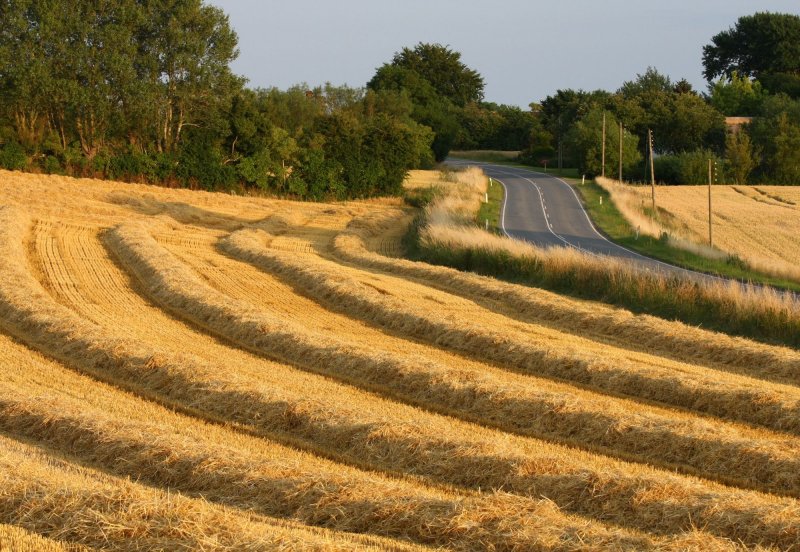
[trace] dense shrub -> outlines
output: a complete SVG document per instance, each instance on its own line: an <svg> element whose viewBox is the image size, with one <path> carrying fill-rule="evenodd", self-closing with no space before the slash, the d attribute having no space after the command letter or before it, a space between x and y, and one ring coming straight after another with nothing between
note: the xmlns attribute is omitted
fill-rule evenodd
<svg viewBox="0 0 800 552"><path fill-rule="evenodd" d="M711 159L717 170L721 170L722 162L714 153L708 150L698 150L691 152L686 152L675 155L664 155L654 158L654 165L656 181L665 184L678 184L695 185L706 184L708 180L708 160ZM716 173L712 173L712 178L716 178Z"/></svg>
<svg viewBox="0 0 800 552"><path fill-rule="evenodd" d="M0 167L9 170L24 170L27 165L27 157L23 148L17 142L9 142L0 149Z"/></svg>

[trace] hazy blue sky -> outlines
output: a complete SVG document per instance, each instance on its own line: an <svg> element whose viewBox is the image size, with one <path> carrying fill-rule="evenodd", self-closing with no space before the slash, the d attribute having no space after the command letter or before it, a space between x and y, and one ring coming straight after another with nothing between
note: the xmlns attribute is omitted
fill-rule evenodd
<svg viewBox="0 0 800 552"><path fill-rule="evenodd" d="M388 62L396 51L421 41L442 43L461 53L464 62L484 75L486 100L523 106L540 100L560 88L615 89L651 65L676 80L686 78L699 90L706 91L701 62L702 48L713 35L733 25L738 18L761 10L800 14L799 0L616 0L499 0L478 2L466 0L212 0L227 12L239 37L240 56L233 66L236 72L248 78L250 86L285 88L303 82L314 85L326 82L362 87L381 64Z"/></svg>

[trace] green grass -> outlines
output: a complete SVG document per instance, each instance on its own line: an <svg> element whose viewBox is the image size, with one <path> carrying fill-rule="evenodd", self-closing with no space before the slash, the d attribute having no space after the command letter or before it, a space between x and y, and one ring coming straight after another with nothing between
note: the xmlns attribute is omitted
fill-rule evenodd
<svg viewBox="0 0 800 552"><path fill-rule="evenodd" d="M504 188L499 182L495 181L488 189L488 203L482 203L476 218L476 222L481 228L486 228L486 220L488 220L488 230L495 233L502 233L500 226L500 218L504 196Z"/></svg>
<svg viewBox="0 0 800 552"><path fill-rule="evenodd" d="M596 227L614 242L647 256L689 269L739 280L752 282L800 292L800 283L767 275L750 269L739 257L730 257L726 259L711 259L670 245L667 240L644 236L636 237L635 231L618 210L611 200L608 193L593 181L589 181L584 185L576 186L587 210Z"/></svg>

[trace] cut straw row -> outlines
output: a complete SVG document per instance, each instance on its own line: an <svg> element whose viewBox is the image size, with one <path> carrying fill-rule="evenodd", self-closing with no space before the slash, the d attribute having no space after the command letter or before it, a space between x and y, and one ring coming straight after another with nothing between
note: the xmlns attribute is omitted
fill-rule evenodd
<svg viewBox="0 0 800 552"><path fill-rule="evenodd" d="M115 474L264 515L288 518L341 531L411 539L417 542L460 550L473 549L476 541L497 549L534 548L565 550L581 541L632 549L654 547L650 539L621 530L608 530L596 522L563 515L550 501L529 499L501 493L467 496L438 490L349 468L285 447L247 438L223 428L209 426L95 384L88 390L97 394L89 403L24 382L26 374L10 385L0 385L0 422L3 431L38 442L52 449L70 451L79 460ZM86 389L66 380L63 387ZM27 398L13 398L22 391Z"/></svg>
<svg viewBox="0 0 800 552"><path fill-rule="evenodd" d="M283 279L332 309L417 339L523 373L569 381L616 395L621 395L658 402L720 417L760 425L774 430L800 433L800 403L796 389L682 364L680 374L674 368L620 358L607 359L587 351L552 340L540 342L527 338L524 334L511 335L487 327L414 308L400 298L384 294L341 273L335 264L321 260L313 262L310 257L298 259L290 254L267 248L268 235L258 230L240 230L221 241L221 248L228 254L251 263Z"/></svg>
<svg viewBox="0 0 800 552"><path fill-rule="evenodd" d="M352 550L369 548L348 537L306 529L299 525L246 514L211 504L201 499L191 499L174 492L153 489L128 480L112 477L56 459L44 450L21 444L0 436L0 520L48 537L75 544L105 550L201 550L217 551L294 549L327 550L333 549Z"/></svg>
<svg viewBox="0 0 800 552"><path fill-rule="evenodd" d="M270 341L274 338L270 329L278 324L267 314L259 311L251 305L238 302L215 291L202 282L189 270L148 236L147 230L137 225L127 225L117 229L111 234L109 241L128 267L139 276L150 294L159 302L178 314L248 347L297 363L299 358L317 358L318 353L311 349L312 345L303 343L307 338L302 328L295 328L291 322L283 321L280 331L289 332L293 337L295 349L285 358L285 349L273 348ZM392 384L394 379L414 385L406 392L408 402L419 402L419 391L414 395L415 388L433 394L428 402L435 401L435 395L442 395L442 386L432 388L431 382L412 382L407 371L398 375L380 373L380 363L372 362L373 370L361 368L351 355L349 364L344 365L342 373L360 376L367 380L385 375L390 377L383 384ZM706 461L712 463L729 461L732 450L707 454L719 446L719 431L704 430L715 437L707 442ZM686 450L679 442L684 442L677 432L672 443L673 435L667 436L654 429L652 442L658 442L664 452L673 449ZM774 464L767 469L779 472L781 481L792 480L793 469L784 469L782 462L792 454L781 454L773 458ZM640 434L636 435L637 427L633 424L615 429L620 435L631 434L631 446L636 443L643 448L647 446ZM318 345L331 350L337 347L343 348L342 344L326 341L324 337L317 337ZM583 513L597 514L590 502L577 501ZM600 412L582 416L581 422L589 425ZM413 465L415 473L431 473L425 465ZM346 361L332 355L326 361L327 366ZM760 443L753 441L741 445L740 452ZM418 443L420 449L429 450L431 443ZM742 463L742 470L752 469L752 463ZM571 427L580 432L577 417ZM563 498L554 493L553 499L562 504ZM650 425L656 428L667 419L659 422L651 421ZM527 487L540 494L544 489ZM371 439L379 439L378 432L374 431ZM627 513L618 517L624 524ZM557 408L553 408L553 416L558 417ZM396 433L391 435L392 440L400 438ZM507 482L507 488L525 488L513 486ZM496 464L499 469L508 470L500 464ZM601 484L595 480L592 484L596 487ZM715 497L714 504L719 507L719 501ZM566 469L568 463L564 463L561 469ZM538 479L540 485L546 478ZM352 348L347 354L354 354ZM567 406L562 403L560 410ZM565 504L575 503L564 500Z"/></svg>
<svg viewBox="0 0 800 552"><path fill-rule="evenodd" d="M337 256L348 262L416 279L429 286L501 307L512 316L534 323L543 323L563 331L600 337L622 346L629 346L666 356L727 369L747 376L800 385L800 354L792 349L764 344L646 315L635 315L625 310L573 299L540 289L505 282L492 278L425 263L386 257L367 250L363 240L379 235L397 222L397 212L382 216L367 216L354 219L346 231L335 238L333 246Z"/></svg>

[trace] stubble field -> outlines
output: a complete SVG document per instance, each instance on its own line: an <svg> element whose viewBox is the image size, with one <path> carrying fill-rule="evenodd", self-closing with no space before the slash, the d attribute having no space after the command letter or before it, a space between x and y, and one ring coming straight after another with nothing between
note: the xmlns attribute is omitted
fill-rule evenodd
<svg viewBox="0 0 800 552"><path fill-rule="evenodd" d="M728 254L737 255L759 271L800 280L800 242L797 238L800 233L800 186L748 186L714 185L712 189L712 218L714 247ZM664 211L669 219L664 221L676 235L701 246L708 245L708 186L659 186L656 193L658 207ZM640 204L650 206L650 189L646 187L626 187L638 196Z"/></svg>
<svg viewBox="0 0 800 552"><path fill-rule="evenodd" d="M273 549L668 550L797 549L800 539L800 353L529 288L398 258L403 234L415 213L399 200L315 204L0 172L0 549L72 549L269 550ZM416 186L439 178L432 174L416 173Z"/></svg>

